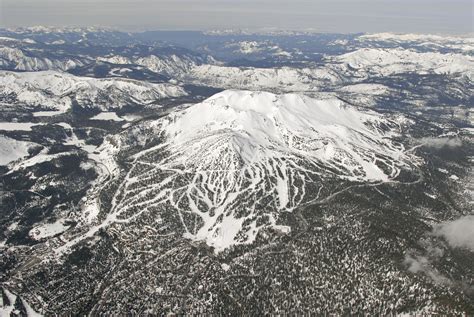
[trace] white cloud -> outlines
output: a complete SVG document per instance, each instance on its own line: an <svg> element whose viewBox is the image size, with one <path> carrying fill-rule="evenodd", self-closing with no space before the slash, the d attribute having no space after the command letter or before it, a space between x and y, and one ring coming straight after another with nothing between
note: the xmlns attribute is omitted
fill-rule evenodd
<svg viewBox="0 0 474 317"><path fill-rule="evenodd" d="M433 267L430 261L427 257L415 255L409 255L405 255L404 264L408 266L408 270L413 273L423 273L433 280L436 284L451 285L452 283L450 280Z"/></svg>
<svg viewBox="0 0 474 317"><path fill-rule="evenodd" d="M449 244L450 246L455 247L466 248L474 252L474 215L469 215L460 218L456 220L452 221L445 222L436 226L433 231L433 234L437 236L443 236Z"/></svg>
<svg viewBox="0 0 474 317"><path fill-rule="evenodd" d="M448 148L453 148L462 146L462 141L458 138L437 138L427 137L425 138L421 138L419 142L423 144L423 146L428 147L439 149L447 147Z"/></svg>
<svg viewBox="0 0 474 317"><path fill-rule="evenodd" d="M435 226L430 234L431 238L420 240L420 245L425 250L420 253L419 251L411 250L406 253L403 263L411 273L418 274L423 274L430 278L435 284L452 285L457 285L464 289L467 293L474 293L474 288L470 285L466 285L464 281L450 279L445 271L439 271L438 265L445 254L447 246L440 245L436 239L432 240L433 236L441 237L445 239L451 247L456 247L465 248L474 252L474 215L468 215L455 220L442 223Z"/></svg>

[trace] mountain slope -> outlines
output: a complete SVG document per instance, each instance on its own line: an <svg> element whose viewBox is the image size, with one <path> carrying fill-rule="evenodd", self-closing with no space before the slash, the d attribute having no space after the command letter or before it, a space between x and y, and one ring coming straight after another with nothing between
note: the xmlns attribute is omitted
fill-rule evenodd
<svg viewBox="0 0 474 317"><path fill-rule="evenodd" d="M423 48L424 50L435 51L442 51L448 49L461 53L472 53L474 50L474 40L470 37L462 37L444 36L424 34L406 34L384 33L376 33L374 34L366 34L356 38L357 41L364 45L393 45L393 47L407 46L408 45L413 48Z"/></svg>
<svg viewBox="0 0 474 317"><path fill-rule="evenodd" d="M330 87L336 84L340 84L343 80L338 73L329 68L292 68L288 67L276 68L254 68L234 67L214 65L202 65L194 67L183 79L196 84L203 83L207 85L229 89L243 89L272 90L280 92L317 91L324 87Z"/></svg>
<svg viewBox="0 0 474 317"><path fill-rule="evenodd" d="M23 157L28 156L29 152L27 151L36 144L30 142L20 141L1 135L0 136L0 165L6 165L11 162Z"/></svg>
<svg viewBox="0 0 474 317"><path fill-rule="evenodd" d="M174 224L185 237L203 241L221 251L234 244L252 242L261 228L272 227L286 232L290 228L280 225L279 215L283 212L290 212L301 205L322 200L333 194L343 184L394 182L401 171L412 169L412 156L395 140L400 123L385 119L374 112L363 112L347 106L337 99L317 100L297 94L278 95L261 92L239 91L224 91L200 103L161 119L133 127L119 135L111 144L119 145L122 155L127 155L131 165L118 183L106 216L83 237L88 237L101 228L116 222L150 223L162 219L174 219Z"/></svg>
<svg viewBox="0 0 474 317"><path fill-rule="evenodd" d="M151 55L130 58L125 56L117 55L96 58L98 61L107 62L120 65L121 64L125 65L130 64L140 65L156 73L172 77L181 76L187 73L194 67L198 66L204 62L215 63L215 61L209 58L207 59L192 55L186 54L179 55L175 54Z"/></svg>
<svg viewBox="0 0 474 317"><path fill-rule="evenodd" d="M31 56L19 48L7 47L0 47L0 69L6 70L27 71L59 70L64 71L83 65L89 61L86 58L74 57L59 57L51 56L51 58L43 56Z"/></svg>
<svg viewBox="0 0 474 317"><path fill-rule="evenodd" d="M157 84L125 79L99 79L84 77L78 77L65 73L51 71L18 73L5 71L0 71L0 94L4 102L13 105L24 105L36 108L42 108L66 111L74 102L83 108L116 109L126 105L139 104L147 104L162 98L186 95L186 93L181 87L169 84Z"/></svg>
<svg viewBox="0 0 474 317"><path fill-rule="evenodd" d="M309 65L303 68L283 67L277 68L235 67L216 65L200 65L190 68L189 72L184 75L183 80L194 83L202 83L216 87L231 89L250 89L269 90L281 92L317 91L326 91L344 84L357 83L369 80L379 80L388 76L416 74L418 76L433 74L450 76L453 82L464 79L472 83L474 64L474 59L468 55L448 53L444 54L436 52L426 52L422 53L403 49L362 48L349 53L334 56L330 55L325 56L325 65Z"/></svg>
<svg viewBox="0 0 474 317"><path fill-rule="evenodd" d="M363 48L355 51L334 57L331 60L344 63L350 68L345 71L373 75L387 76L393 74L410 73L425 74L429 73L440 74L464 75L470 79L474 78L474 58L467 55L449 53L445 54L429 52L423 53L408 50L398 49L389 49Z"/></svg>

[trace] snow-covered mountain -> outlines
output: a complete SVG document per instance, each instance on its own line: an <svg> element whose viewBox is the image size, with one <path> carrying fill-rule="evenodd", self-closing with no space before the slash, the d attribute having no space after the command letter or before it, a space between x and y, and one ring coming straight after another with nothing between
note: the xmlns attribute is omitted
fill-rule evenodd
<svg viewBox="0 0 474 317"><path fill-rule="evenodd" d="M235 88L244 89L267 90L272 90L280 92L309 91L316 91L321 89L321 87L330 87L343 81L339 74L328 68L292 68L288 67L276 68L234 67L230 67L215 65L200 65L192 69L190 73L182 80L194 83L202 83L207 85L229 89Z"/></svg>
<svg viewBox="0 0 474 317"><path fill-rule="evenodd" d="M49 57L31 56L27 55L23 50L13 47L0 47L0 69L22 71L31 71L54 70L58 70L65 71L79 66L83 66L88 60L84 58L74 57L48 58Z"/></svg>
<svg viewBox="0 0 474 317"><path fill-rule="evenodd" d="M48 46L37 49L28 46L29 43L25 44L25 40L14 42L5 37L2 41L0 37L0 43L6 46L0 46L0 69L20 71L35 71L50 70L67 71L71 70L98 62L106 62L119 65L137 65L142 66L156 73L171 76L178 76L188 72L193 67L205 63L214 64L218 63L211 57L200 57L202 56L183 53L179 54L165 52L161 54L141 54L135 55L136 52L126 52L135 56L129 57L121 55L112 55L100 56L93 57L98 54L92 49L89 54L74 55L70 52L61 51L57 53L58 49L54 48L51 52ZM87 51L83 46L81 49ZM61 43L51 43L56 45Z"/></svg>
<svg viewBox="0 0 474 317"><path fill-rule="evenodd" d="M136 153L129 157L132 164L114 194L110 211L101 225L93 227L92 231L115 222L146 221L175 218L184 236L196 240L203 240L220 251L234 244L252 242L260 229L270 227L285 231L290 229L279 224L279 212L290 212L302 204L323 200L331 193L332 181L351 183L381 182L394 182L401 170L410 170L413 158L394 138L398 133L400 122L388 120L373 112L361 111L345 104L337 99L318 100L295 94L278 95L262 92L228 90L217 94L202 102L158 120L135 126L116 137L112 144L118 145L124 153ZM159 145L140 151L144 145L158 138L162 140Z"/></svg>
<svg viewBox="0 0 474 317"><path fill-rule="evenodd" d="M69 26L60 27L37 25L37 26L9 28L7 30L11 32L19 34L28 33L38 33L42 35L50 33L81 33L90 32L88 33L97 32L102 32L111 31L111 28L99 27L67 27Z"/></svg>
<svg viewBox="0 0 474 317"><path fill-rule="evenodd" d="M172 114L162 128L176 151L172 151L174 157L179 157L178 153L195 158L193 162L188 160L194 166L227 164L232 161L240 166L258 163L271 159L291 156L317 161L339 176L356 181L369 180L386 180L397 175L396 168L391 163L386 166L394 169L387 175L383 169L376 166L374 159L376 155L388 156L395 160L401 159L400 149L396 147L392 148L390 142L383 142L383 137L390 137L394 131L383 131L392 124L373 113L359 111L336 99L318 100L296 94L276 95L272 93L228 90L218 94L180 113ZM216 151L204 153L202 149L209 150L208 143L218 143ZM183 151L177 149L190 146L197 152ZM228 160L221 156L222 152L230 158L237 157L238 161ZM215 156L214 160L198 159L202 156ZM224 142L217 142L216 137L221 140L224 133ZM205 146L196 146L195 142L201 143ZM378 162L383 165L384 159ZM184 157L183 164L188 159Z"/></svg>
<svg viewBox="0 0 474 317"><path fill-rule="evenodd" d="M474 310L470 285L474 253L465 248L466 234L455 228L470 228L466 218L472 213L473 115L474 100L472 39L408 34L338 34L166 31L130 33L89 28L32 28L0 31L0 137L0 314L34 315L34 311L48 315L197 315L278 315L290 313L301 315L398 314L467 315Z"/></svg>
<svg viewBox="0 0 474 317"><path fill-rule="evenodd" d="M349 68L344 71L348 73L364 74L367 76L385 76L394 74L411 73L415 73L420 75L432 73L437 74L446 74L466 76L471 80L474 78L474 57L467 55L449 53L445 54L429 52L423 53L402 49L387 49L363 48L353 52L329 58L334 61L344 63Z"/></svg>
<svg viewBox="0 0 474 317"><path fill-rule="evenodd" d="M474 50L474 39L468 36L464 37L445 36L426 34L407 34L385 33L375 33L373 34L366 34L358 37L355 39L364 45L376 45L381 46L381 44L397 46L403 45L407 45L436 51L450 49L462 53L472 53Z"/></svg>
<svg viewBox="0 0 474 317"><path fill-rule="evenodd" d="M183 55L179 56L175 54L169 55L151 55L136 57L128 57L117 55L96 58L99 61L103 61L115 64L134 64L143 66L154 72L164 75L175 77L182 76L187 73L196 66L200 65L204 62L212 64L216 64L218 62L210 57L202 60L195 57L197 56Z"/></svg>
<svg viewBox="0 0 474 317"><path fill-rule="evenodd" d="M249 89L272 90L280 92L303 91L317 91L331 89L338 86L362 82L368 79L381 79L389 75L412 74L420 75L437 74L443 74L470 81L474 78L474 57L467 55L459 54L426 52L422 53L408 50L397 49L363 48L345 54L333 56L326 56L327 64L301 68L288 67L272 68L244 67L233 67L218 65L198 65L191 68L182 79L186 82L201 83L215 87Z"/></svg>
<svg viewBox="0 0 474 317"><path fill-rule="evenodd" d="M232 50L233 54L244 55L251 55L266 54L276 56L292 57L291 53L286 51L277 45L269 41L232 41L232 42L225 44L224 48Z"/></svg>
<svg viewBox="0 0 474 317"><path fill-rule="evenodd" d="M20 73L5 71L0 71L0 89L3 102L13 105L24 105L39 109L67 111L75 101L79 106L87 108L97 108L102 110L111 109L117 109L123 106L136 104L143 105L150 103L162 98L183 96L187 93L179 86L168 84L156 84L140 81L121 79L100 79L75 76L65 73L51 71L35 72L24 72Z"/></svg>
<svg viewBox="0 0 474 317"><path fill-rule="evenodd" d="M8 31L0 29L0 69L19 71L35 71L50 70L69 71L103 62L120 65L136 65L145 67L153 72L172 77L188 71L192 67L196 65L218 63L212 57L205 54L201 54L184 48L164 43L155 43L151 46L142 45L138 40L126 33L101 30L71 29L44 31L40 28L38 32L34 31L28 33Z"/></svg>

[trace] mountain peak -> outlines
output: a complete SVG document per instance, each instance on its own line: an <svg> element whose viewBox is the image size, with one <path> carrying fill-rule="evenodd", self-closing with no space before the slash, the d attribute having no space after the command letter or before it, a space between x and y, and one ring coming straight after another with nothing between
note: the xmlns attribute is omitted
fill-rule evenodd
<svg viewBox="0 0 474 317"><path fill-rule="evenodd" d="M221 251L234 244L251 243L261 228L270 227L288 230L277 224L281 212L286 211L290 212L305 202L322 199L330 193L331 182L339 184L354 182L384 182L396 178L402 168L409 168L409 156L401 145L391 140L400 125L383 118L374 111L361 111L336 99L317 100L303 95L290 94L278 95L266 92L228 90L217 94L204 101L150 123L145 123L148 127L129 131L137 140L149 127L164 138L164 142L156 147L138 152L132 156L133 165L120 187L119 199L114 202L110 219L122 219L123 215L130 215L140 206L148 206L138 214L160 214L160 218L169 218L169 213L178 214L185 237L201 240ZM145 188L134 195L141 186Z"/></svg>
<svg viewBox="0 0 474 317"><path fill-rule="evenodd" d="M317 100L302 95L294 94L277 95L266 92L227 90L213 96L202 103L193 106L180 113L171 115L164 127L170 139L170 145L177 147L186 146L191 143L215 142L215 138L226 136L241 152L237 154L247 163L256 162L269 157L276 158L295 156L317 161L333 161L333 165L340 167L341 175L354 179L384 180L388 177L380 167L368 165L374 160L375 152L397 158L401 155L401 149L397 148L385 141L385 137L390 135L378 128L382 124L391 124L372 111L360 111L353 107L348 106L338 99ZM341 156L346 157L351 163L338 162Z"/></svg>

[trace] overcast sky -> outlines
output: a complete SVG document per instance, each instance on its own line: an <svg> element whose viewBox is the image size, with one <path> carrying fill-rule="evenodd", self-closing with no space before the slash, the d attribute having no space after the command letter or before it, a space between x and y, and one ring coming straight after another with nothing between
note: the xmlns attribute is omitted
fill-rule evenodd
<svg viewBox="0 0 474 317"><path fill-rule="evenodd" d="M286 1L276 0L110 0L0 0L0 23L1 27L42 25L57 26L108 26L131 30L156 29L200 29L242 28L247 29L272 28L297 30L308 29L323 32L380 32L384 31L403 32L464 34L473 32L474 0L292 0Z"/></svg>

